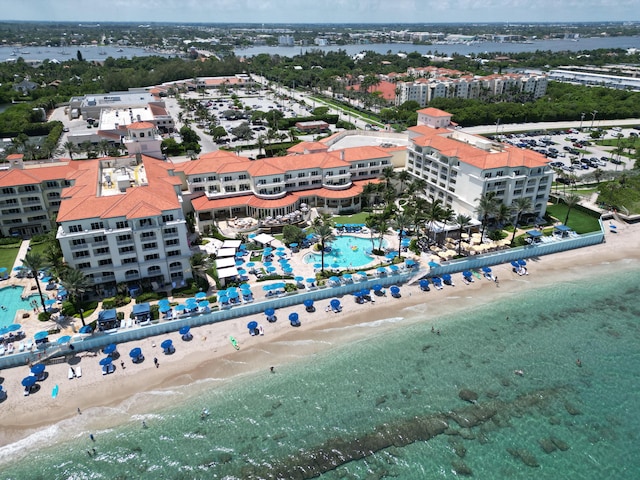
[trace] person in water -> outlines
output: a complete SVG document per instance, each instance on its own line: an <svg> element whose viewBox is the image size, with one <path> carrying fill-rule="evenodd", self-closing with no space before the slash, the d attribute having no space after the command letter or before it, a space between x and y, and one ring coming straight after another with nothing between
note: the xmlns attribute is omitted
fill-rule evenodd
<svg viewBox="0 0 640 480"><path fill-rule="evenodd" d="M578 358L576 361L576 365L579 367L583 366L582 365L581 360Z"/></svg>

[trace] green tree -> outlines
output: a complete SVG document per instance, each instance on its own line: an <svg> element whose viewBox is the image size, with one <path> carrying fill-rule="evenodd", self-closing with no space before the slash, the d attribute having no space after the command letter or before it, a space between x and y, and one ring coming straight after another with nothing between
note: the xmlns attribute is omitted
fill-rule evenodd
<svg viewBox="0 0 640 480"><path fill-rule="evenodd" d="M478 202L475 210L476 214L481 218L482 227L481 238L484 238L485 231L489 220L495 213L498 207L498 203L495 198L495 193L491 192L482 195L474 201Z"/></svg>
<svg viewBox="0 0 640 480"><path fill-rule="evenodd" d="M41 288L40 282L38 279L39 272L43 269L48 266L45 260L39 253L35 252L30 252L25 255L25 258L21 260L22 266L30 272L36 280L36 284L38 292L40 298L43 311L46 311L46 308L43 294Z"/></svg>
<svg viewBox="0 0 640 480"><path fill-rule="evenodd" d="M458 254L461 255L462 239L462 234L464 229L471 225L471 217L463 214L459 214L455 217L455 221L458 226L459 230Z"/></svg>
<svg viewBox="0 0 640 480"><path fill-rule="evenodd" d="M83 294L92 286L91 280L80 270L73 268L66 268L61 279L61 284L67 291L71 302L74 306L75 310L80 314L80 318L83 325L86 325L82 305Z"/></svg>
<svg viewBox="0 0 640 480"><path fill-rule="evenodd" d="M404 237L405 229L409 226L410 222L410 217L404 213L398 213L393 220L394 229L395 227L398 231L398 256L401 257L402 238Z"/></svg>
<svg viewBox="0 0 640 480"><path fill-rule="evenodd" d="M283 228L283 242L288 245L295 243L299 244L303 242L306 236L305 232L299 227L295 225L285 225Z"/></svg>
<svg viewBox="0 0 640 480"><path fill-rule="evenodd" d="M567 212L563 224L567 225L572 208L579 204L580 200L580 196L574 194L570 194L570 195L565 196L563 200L567 207Z"/></svg>
<svg viewBox="0 0 640 480"><path fill-rule="evenodd" d="M521 216L525 213L532 212L533 206L530 197L520 197L513 200L511 207L511 211L515 214L514 225L514 229L510 243L512 246L515 240L516 233Z"/></svg>
<svg viewBox="0 0 640 480"><path fill-rule="evenodd" d="M320 245L321 251L321 261L322 265L321 268L321 272L324 273L324 259L325 249L329 244L335 240L335 236L333 234L333 230L331 225L325 224L320 224L314 228L315 233L318 237Z"/></svg>

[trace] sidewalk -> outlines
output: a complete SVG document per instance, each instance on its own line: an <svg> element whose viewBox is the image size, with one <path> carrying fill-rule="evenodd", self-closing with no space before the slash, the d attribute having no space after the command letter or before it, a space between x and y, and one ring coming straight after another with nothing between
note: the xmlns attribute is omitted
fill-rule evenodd
<svg viewBox="0 0 640 480"><path fill-rule="evenodd" d="M30 240L23 240L20 247L12 268L12 273L16 267L22 266L22 261L25 257L29 250L30 246Z"/></svg>

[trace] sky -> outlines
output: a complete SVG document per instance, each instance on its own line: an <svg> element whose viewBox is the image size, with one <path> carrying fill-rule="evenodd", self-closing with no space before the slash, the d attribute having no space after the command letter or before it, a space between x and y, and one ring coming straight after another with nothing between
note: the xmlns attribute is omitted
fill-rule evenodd
<svg viewBox="0 0 640 480"><path fill-rule="evenodd" d="M0 0L0 9L3 19L29 21L127 22L220 23L379 23L538 22L627 21L639 19L639 0L457 0L450 1L438 0L109 0L105 1L71 0Z"/></svg>

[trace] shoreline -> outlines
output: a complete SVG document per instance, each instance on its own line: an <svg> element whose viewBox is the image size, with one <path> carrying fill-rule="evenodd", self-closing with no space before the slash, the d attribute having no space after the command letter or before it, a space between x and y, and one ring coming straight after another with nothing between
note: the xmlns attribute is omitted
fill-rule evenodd
<svg viewBox="0 0 640 480"><path fill-rule="evenodd" d="M27 367L19 367L1 372L8 398L0 404L0 417L3 427L0 437L0 463L15 459L26 449L50 444L47 429L53 427L73 437L79 431L89 431L124 424L158 409L168 408L186 395L192 396L201 388L210 388L213 382L227 383L236 378L261 372L268 374L270 365L277 370L293 362L306 361L315 354L339 347L350 341L366 339L370 331L356 326L375 322L378 328L395 328L396 323L379 321L399 317L408 322L421 321L428 327L445 328L438 318L491 303L505 296L557 283L581 279L594 275L616 263L619 269L637 268L640 226L624 225L615 234L607 233L606 243L529 260L529 276L520 277L511 272L511 265L499 265L493 269L500 279L500 285L482 279L464 286L459 274L453 275L457 287L446 287L441 291L421 292L417 286L401 285L402 298L374 297L375 304L358 305L349 296L342 299L343 311L328 317L319 303L315 313L306 313L301 305L277 310L278 321L272 324L264 322L265 336L250 337L245 326L248 318L239 318L192 329L193 341L183 342L177 332L163 336L117 345L122 357L115 360L116 372L103 378L97 361L104 355L82 352L76 356L83 371L82 378L67 379L68 363L47 365L48 376L39 391L24 398L20 380L29 373ZM147 359L141 364L133 365L128 357L128 350L139 345ZM163 354L159 346L164 338L173 338L177 353L169 356ZM286 320L292 310L300 313L302 328L292 329ZM240 351L233 350L228 337L233 336L239 341ZM55 400L49 393L56 383L61 391ZM155 392L176 393L156 398L148 399ZM159 359L159 368L154 367L153 356ZM125 362L125 370L121 369L120 360ZM424 319L425 310L430 317Z"/></svg>

